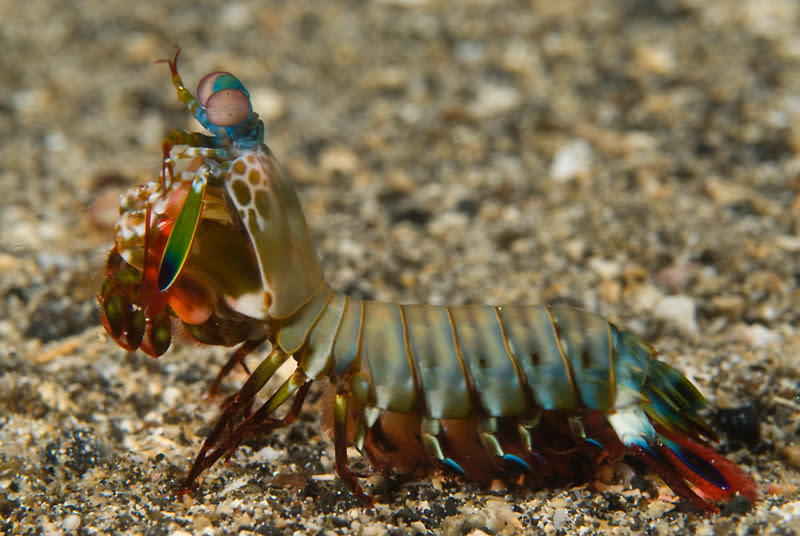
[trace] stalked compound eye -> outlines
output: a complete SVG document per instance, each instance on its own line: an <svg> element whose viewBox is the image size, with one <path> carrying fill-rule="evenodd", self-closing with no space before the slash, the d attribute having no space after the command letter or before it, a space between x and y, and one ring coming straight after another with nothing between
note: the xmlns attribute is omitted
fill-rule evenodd
<svg viewBox="0 0 800 536"><path fill-rule="evenodd" d="M208 120L215 126L226 127L236 125L247 119L251 111L250 98L243 84L234 76L227 72L214 72L207 75L199 82L197 90L197 99L201 106L205 107Z"/></svg>
<svg viewBox="0 0 800 536"><path fill-rule="evenodd" d="M203 106L205 106L209 97L216 91L223 89L245 89L241 83L235 76L228 72L217 71L208 74L203 77L198 84L196 95L198 102Z"/></svg>
<svg viewBox="0 0 800 536"><path fill-rule="evenodd" d="M237 125L247 119L251 111L250 100L246 93L240 90L228 89L224 89L214 93L208 98L206 106L206 115L210 123L216 126L223 127L227 127Z"/></svg>

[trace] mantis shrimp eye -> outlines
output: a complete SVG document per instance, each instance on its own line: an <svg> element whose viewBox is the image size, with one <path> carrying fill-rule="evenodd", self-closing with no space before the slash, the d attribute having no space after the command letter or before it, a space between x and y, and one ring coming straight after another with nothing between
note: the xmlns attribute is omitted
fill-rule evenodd
<svg viewBox="0 0 800 536"><path fill-rule="evenodd" d="M239 124L246 119L251 114L250 100L246 93L240 90L232 89L224 89L215 92L209 96L205 104L207 117L211 124L221 127L227 127Z"/></svg>
<svg viewBox="0 0 800 536"><path fill-rule="evenodd" d="M200 106L205 106L209 96L213 93L221 88L213 86L219 78L223 78L222 82L228 77L236 79L232 74L224 71L215 71L204 76L197 85L197 100L200 104Z"/></svg>
<svg viewBox="0 0 800 536"><path fill-rule="evenodd" d="M234 76L227 72L213 72L203 77L197 87L197 99L200 105L205 107L208 120L214 125L221 127L233 126L245 120L251 112L250 98L243 84Z"/></svg>

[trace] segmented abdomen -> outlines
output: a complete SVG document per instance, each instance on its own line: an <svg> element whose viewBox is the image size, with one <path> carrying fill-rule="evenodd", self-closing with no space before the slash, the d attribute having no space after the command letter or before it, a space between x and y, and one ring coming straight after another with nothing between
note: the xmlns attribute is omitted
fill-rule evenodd
<svg viewBox="0 0 800 536"><path fill-rule="evenodd" d="M516 416L537 408L545 410L596 410L605 412L637 403L653 352L645 344L621 332L600 316L564 306L502 306L465 305L450 307L423 305L403 305L353 299L326 286L280 330L278 341L284 351L297 355L300 367L309 377L318 378L331 373L340 379L350 372L360 371L369 378L369 391L360 396L366 404L401 413L414 411L435 419L463 419L477 411L495 417Z"/></svg>

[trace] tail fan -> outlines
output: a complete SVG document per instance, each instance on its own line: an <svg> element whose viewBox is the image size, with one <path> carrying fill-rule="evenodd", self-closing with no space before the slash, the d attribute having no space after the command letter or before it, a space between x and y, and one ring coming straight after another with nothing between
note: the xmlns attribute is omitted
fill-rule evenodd
<svg viewBox="0 0 800 536"><path fill-rule="evenodd" d="M753 503L758 498L753 480L734 464L704 444L704 438L716 440L717 436L698 413L708 404L692 383L676 370L663 362L653 359L650 364L647 378L642 387L643 400L639 405L627 407L609 415L608 420L623 443L632 455L646 464L657 474L679 495L690 501L703 512L718 512L715 503L729 501L737 492Z"/></svg>
<svg viewBox="0 0 800 536"><path fill-rule="evenodd" d="M685 376L675 369L663 362L654 359L650 362L649 375L643 387L643 393L647 401L643 407L652 420L671 431L684 434L694 438L701 436L716 441L718 436L698 413L707 406L707 402L703 396Z"/></svg>
<svg viewBox="0 0 800 536"><path fill-rule="evenodd" d="M743 471L730 461L707 447L690 439L673 434L657 426L658 432L654 444L632 444L632 455L644 462L670 486L676 493L689 500L701 510L711 512L719 511L714 503L729 501L737 492L751 502L755 502L758 496L754 482Z"/></svg>

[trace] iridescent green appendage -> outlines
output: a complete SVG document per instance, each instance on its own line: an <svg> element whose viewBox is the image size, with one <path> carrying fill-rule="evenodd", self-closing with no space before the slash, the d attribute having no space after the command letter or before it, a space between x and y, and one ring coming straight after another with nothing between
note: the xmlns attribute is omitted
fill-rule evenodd
<svg viewBox="0 0 800 536"><path fill-rule="evenodd" d="M193 181L185 202L170 234L164 251L159 270L158 279L158 288L161 293L167 291L178 277L189 255L196 233L207 183L205 177L197 177Z"/></svg>

